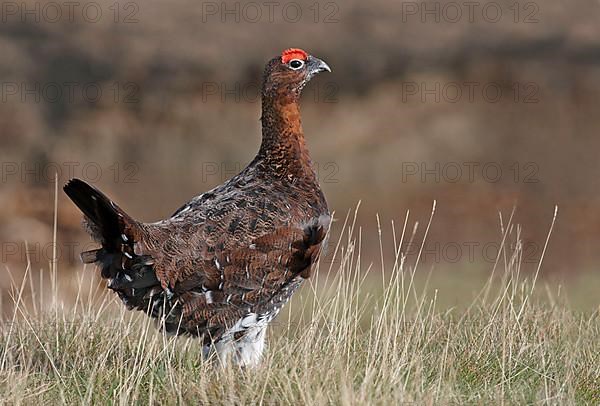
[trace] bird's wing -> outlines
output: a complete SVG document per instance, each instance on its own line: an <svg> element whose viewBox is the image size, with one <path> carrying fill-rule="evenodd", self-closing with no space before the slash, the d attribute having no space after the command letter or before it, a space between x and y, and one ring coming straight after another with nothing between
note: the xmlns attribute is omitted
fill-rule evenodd
<svg viewBox="0 0 600 406"><path fill-rule="evenodd" d="M299 284L298 280L309 278L313 271L313 266L318 259L326 238L330 221L329 216L320 216L303 225L295 227L280 227L255 239L247 246L221 250L203 258L197 258L181 264L178 280L172 287L173 299L178 302L178 307L166 321L167 330L185 332L197 335L208 333L214 338L250 313L262 314L279 307L287 301Z"/></svg>

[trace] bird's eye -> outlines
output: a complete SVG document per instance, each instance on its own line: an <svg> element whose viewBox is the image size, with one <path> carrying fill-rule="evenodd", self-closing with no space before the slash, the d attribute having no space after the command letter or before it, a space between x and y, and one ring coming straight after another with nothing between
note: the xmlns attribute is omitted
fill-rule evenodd
<svg viewBox="0 0 600 406"><path fill-rule="evenodd" d="M305 62L299 59L294 59L289 62L290 69L291 67L293 70L297 70L303 67Z"/></svg>

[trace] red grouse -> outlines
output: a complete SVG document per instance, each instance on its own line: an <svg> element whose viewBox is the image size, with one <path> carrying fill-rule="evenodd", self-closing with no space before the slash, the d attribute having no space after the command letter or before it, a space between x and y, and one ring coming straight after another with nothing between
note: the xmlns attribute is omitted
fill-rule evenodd
<svg viewBox="0 0 600 406"><path fill-rule="evenodd" d="M225 183L192 199L169 218L155 223L137 222L97 189L78 179L70 180L63 189L83 213L85 228L102 248L82 253L83 262L97 264L110 289L116 292L127 308L141 310L159 321L159 325L169 333L192 335L202 340L205 356L215 352L224 364L231 358L241 366L257 365L263 351L266 327L305 279L311 276L329 228L330 216L325 198L321 190L306 147L300 117L299 100L302 89L315 74L331 70L325 62L299 49L289 49L266 64L262 88L262 142L257 155L245 169Z"/></svg>

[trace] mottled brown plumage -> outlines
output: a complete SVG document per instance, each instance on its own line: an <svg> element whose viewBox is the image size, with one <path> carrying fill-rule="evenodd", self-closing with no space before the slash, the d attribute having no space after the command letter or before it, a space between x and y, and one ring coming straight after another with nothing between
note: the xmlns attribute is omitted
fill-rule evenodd
<svg viewBox="0 0 600 406"><path fill-rule="evenodd" d="M103 247L82 254L83 262L99 264L102 277L109 280L108 287L115 291L129 308L141 310L158 319L162 327L174 334L188 334L202 338L206 351L214 348L224 362L231 353L242 366L256 364L262 352L265 328L304 280L310 277L323 245L330 222L329 212L306 147L300 119L299 100L302 89L315 73L330 69L324 62L294 48L273 59L266 65L262 93L262 143L256 157L242 172L224 184L193 199L174 213L172 217L155 223L141 223L134 220L98 190L78 179L71 180L63 189L83 212L87 230Z"/></svg>

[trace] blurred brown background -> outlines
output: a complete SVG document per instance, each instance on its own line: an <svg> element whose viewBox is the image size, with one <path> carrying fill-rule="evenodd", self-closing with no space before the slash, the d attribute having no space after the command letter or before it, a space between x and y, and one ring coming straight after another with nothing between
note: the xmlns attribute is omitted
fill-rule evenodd
<svg viewBox="0 0 600 406"><path fill-rule="evenodd" d="M545 275L597 272L600 225L599 176L600 2L584 0L448 2L333 1L253 2L143 1L121 2L99 0L70 6L60 2L2 2L0 18L0 67L2 86L0 109L0 235L2 263L17 277L23 273L28 251L36 272L52 258L53 174L58 171L60 187L72 175L96 184L136 218L151 222L169 215L187 199L226 180L253 158L260 141L258 85L264 63L287 47L301 47L330 63L334 73L317 77L304 91L303 121L308 143L331 207L341 219L362 200L359 216L366 262L380 263L375 213L380 213L385 248L392 248L391 219L400 233L406 212L410 210L409 228L419 220L415 241L421 241L434 199L438 203L423 257L427 269L491 268L501 236L498 212L506 220L515 206L514 223L522 226L524 270L535 270L556 204L560 211L542 271ZM75 257L90 241L81 231L79 213L61 192L58 204L58 251L62 273L81 268ZM11 280L3 270L0 281L5 288Z"/></svg>

